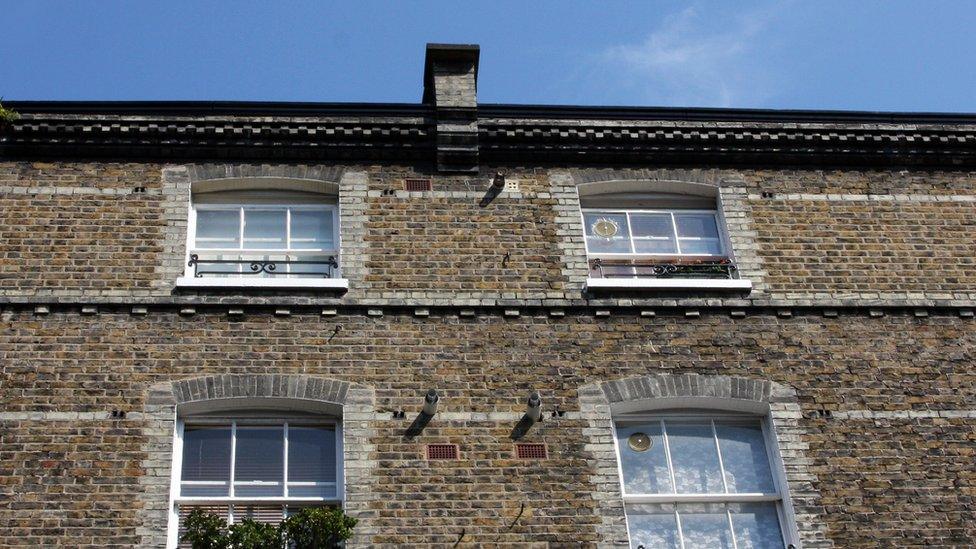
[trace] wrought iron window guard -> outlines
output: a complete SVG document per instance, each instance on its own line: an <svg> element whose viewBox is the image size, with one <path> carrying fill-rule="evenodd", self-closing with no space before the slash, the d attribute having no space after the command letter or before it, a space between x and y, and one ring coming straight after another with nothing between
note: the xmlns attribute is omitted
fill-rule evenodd
<svg viewBox="0 0 976 549"><path fill-rule="evenodd" d="M207 276L285 276L313 278L334 278L339 266L337 258L333 255L323 260L276 260L254 259L201 259L198 254L191 254L187 265L194 268L194 277L199 278ZM279 270L279 266L285 267L294 265L309 266L324 266L324 270L320 272L290 272L287 268ZM237 271L218 270L206 269L211 265L215 266L224 265L239 265L244 267Z"/></svg>
<svg viewBox="0 0 976 549"><path fill-rule="evenodd" d="M738 275L736 265L727 259L695 261L681 260L674 261L660 260L616 260L594 259L590 261L591 273L598 274L600 278L669 278L692 279L737 279Z"/></svg>

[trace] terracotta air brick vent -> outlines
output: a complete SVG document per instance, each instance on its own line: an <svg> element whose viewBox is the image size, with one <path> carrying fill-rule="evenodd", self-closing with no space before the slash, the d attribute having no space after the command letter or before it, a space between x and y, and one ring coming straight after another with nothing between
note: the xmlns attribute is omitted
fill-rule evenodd
<svg viewBox="0 0 976 549"><path fill-rule="evenodd" d="M458 446L454 444L428 444L426 447L426 455L428 460L455 460L459 459L459 453Z"/></svg>

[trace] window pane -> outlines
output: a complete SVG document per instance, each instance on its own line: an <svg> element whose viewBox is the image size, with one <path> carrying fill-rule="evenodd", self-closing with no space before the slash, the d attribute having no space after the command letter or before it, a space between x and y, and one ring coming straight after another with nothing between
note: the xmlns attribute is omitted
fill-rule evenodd
<svg viewBox="0 0 976 549"><path fill-rule="evenodd" d="M267 484L259 485L235 483L234 490L235 497L276 497L283 496L283 486L280 482L277 484Z"/></svg>
<svg viewBox="0 0 976 549"><path fill-rule="evenodd" d="M336 482L336 450L335 429L330 427L306 427L290 426L288 448L289 482Z"/></svg>
<svg viewBox="0 0 976 549"><path fill-rule="evenodd" d="M630 242L626 239L620 238L606 239L598 237L587 237L587 250L591 253L631 253Z"/></svg>
<svg viewBox="0 0 976 549"><path fill-rule="evenodd" d="M290 497L304 497L327 498L335 498L337 493L335 485L294 485L289 483L288 493Z"/></svg>
<svg viewBox="0 0 976 549"><path fill-rule="evenodd" d="M741 504L729 504L731 513L738 549L783 549L784 546L775 504L771 503L745 503Z"/></svg>
<svg viewBox="0 0 976 549"><path fill-rule="evenodd" d="M672 223L670 214L639 214L635 213L630 216L632 235L635 237L663 237L671 239L674 237Z"/></svg>
<svg viewBox="0 0 976 549"><path fill-rule="evenodd" d="M198 263L195 270L203 276L212 276L217 277L235 275L240 273L241 263L222 263L214 262L214 260L224 260L237 261L241 259L240 255L236 254L218 253L211 252L198 254Z"/></svg>
<svg viewBox="0 0 976 549"><path fill-rule="evenodd" d="M322 249L327 250L334 249L333 236L333 211L292 210L291 217L291 249Z"/></svg>
<svg viewBox="0 0 976 549"><path fill-rule="evenodd" d="M668 421L666 424L672 464L678 493L724 493L716 447L710 423L679 423Z"/></svg>
<svg viewBox="0 0 976 549"><path fill-rule="evenodd" d="M712 214L675 214L675 224L676 222L679 237L709 238L715 239L719 238L715 216Z"/></svg>
<svg viewBox="0 0 976 549"><path fill-rule="evenodd" d="M588 251L592 253L630 253L629 228L626 215L594 212L584 214L585 231Z"/></svg>
<svg viewBox="0 0 976 549"><path fill-rule="evenodd" d="M660 422L651 422L646 424L625 426L618 426L617 431L620 458L626 494L643 494L672 493L670 477L667 466L667 458L661 430ZM643 451L639 451L632 449L629 443L630 437L636 433L643 433L650 438L651 444L649 448Z"/></svg>
<svg viewBox="0 0 976 549"><path fill-rule="evenodd" d="M229 483L219 484L203 484L181 483L181 497L225 497L229 495Z"/></svg>
<svg viewBox="0 0 976 549"><path fill-rule="evenodd" d="M196 215L196 240L195 247L200 248L239 248L239 243L240 215L238 210L213 210L199 209Z"/></svg>
<svg viewBox="0 0 976 549"><path fill-rule="evenodd" d="M726 477L726 481L729 491L734 493L755 492L771 493L775 492L762 432L761 424L724 424L716 421L716 430L719 440Z"/></svg>
<svg viewBox="0 0 976 549"><path fill-rule="evenodd" d="M645 240L639 239L634 239L634 248L636 253L647 253L670 254L677 253L677 248L674 240L672 239L661 240L657 239L649 239Z"/></svg>
<svg viewBox="0 0 976 549"><path fill-rule="evenodd" d="M288 264L289 272L297 276L304 277L325 277L330 273L332 268L327 262L330 256L326 255L289 255L289 260L308 261L315 261L321 263L309 264Z"/></svg>
<svg viewBox="0 0 976 549"><path fill-rule="evenodd" d="M647 548L676 549L680 547L673 505L639 504L639 505L626 505L627 524L631 547L635 548L641 546Z"/></svg>
<svg viewBox="0 0 976 549"><path fill-rule="evenodd" d="M238 426L237 431L237 445L235 457L235 482L244 481L283 481L283 427L244 427ZM242 496L240 488L235 487L235 493Z"/></svg>
<svg viewBox="0 0 976 549"><path fill-rule="evenodd" d="M683 536L685 549L733 549L733 544L725 507L721 504L689 504L677 506L681 523L681 532Z"/></svg>
<svg viewBox="0 0 976 549"><path fill-rule="evenodd" d="M231 429L227 427L185 427L183 438L182 481L229 481L230 465Z"/></svg>
<svg viewBox="0 0 976 549"><path fill-rule="evenodd" d="M690 239L680 239L681 253L686 254L711 255L722 255L722 250L721 241L717 239L712 240L704 239L700 240Z"/></svg>
<svg viewBox="0 0 976 549"><path fill-rule="evenodd" d="M244 249L284 249L286 245L286 210L244 210Z"/></svg>

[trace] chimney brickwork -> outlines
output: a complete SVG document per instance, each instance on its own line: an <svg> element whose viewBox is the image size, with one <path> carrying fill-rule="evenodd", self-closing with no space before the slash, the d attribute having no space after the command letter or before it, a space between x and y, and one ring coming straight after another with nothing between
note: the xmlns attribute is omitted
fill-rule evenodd
<svg viewBox="0 0 976 549"><path fill-rule="evenodd" d="M439 172L477 172L479 160L478 147L477 78L480 48L476 45L460 45L428 44L426 53L423 102L433 107L436 129L436 165Z"/></svg>

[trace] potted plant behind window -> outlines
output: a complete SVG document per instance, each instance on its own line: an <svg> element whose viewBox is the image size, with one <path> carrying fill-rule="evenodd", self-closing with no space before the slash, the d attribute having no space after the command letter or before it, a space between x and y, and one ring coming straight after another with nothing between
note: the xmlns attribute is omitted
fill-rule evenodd
<svg viewBox="0 0 976 549"><path fill-rule="evenodd" d="M266 524L249 519L230 525L221 517L200 509L191 511L185 520L181 542L190 545L192 549L326 549L340 546L341 542L350 538L357 519L348 516L339 508L305 508L284 520L280 525Z"/></svg>
<svg viewBox="0 0 976 549"><path fill-rule="evenodd" d="M289 546L295 549L320 549L337 547L342 542L352 537L352 530L357 523L357 519L347 516L340 508L304 508L284 521L281 527Z"/></svg>

